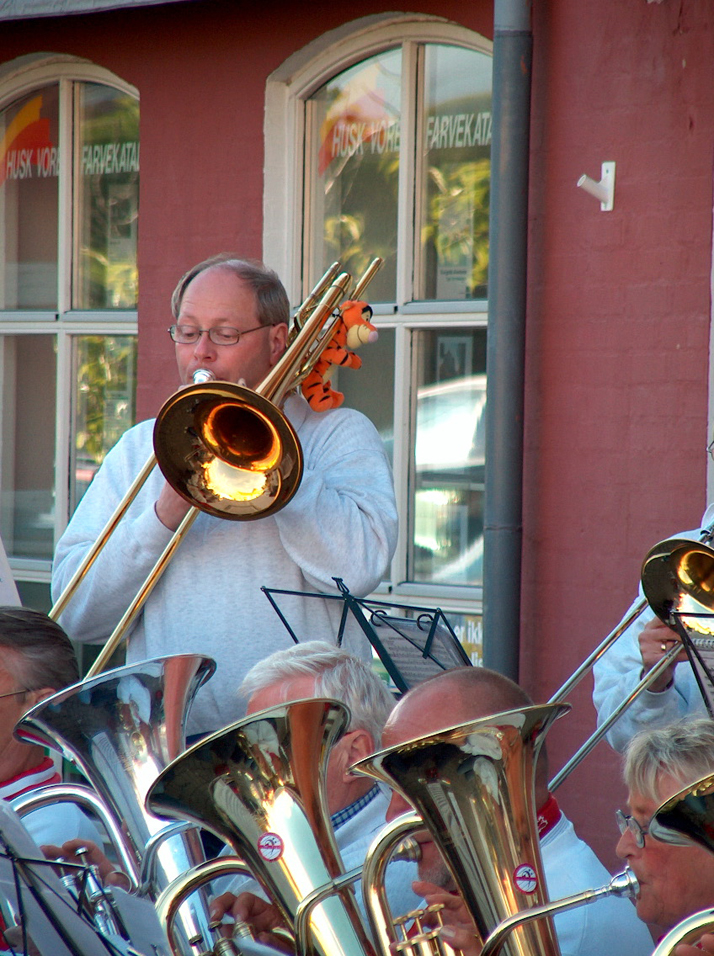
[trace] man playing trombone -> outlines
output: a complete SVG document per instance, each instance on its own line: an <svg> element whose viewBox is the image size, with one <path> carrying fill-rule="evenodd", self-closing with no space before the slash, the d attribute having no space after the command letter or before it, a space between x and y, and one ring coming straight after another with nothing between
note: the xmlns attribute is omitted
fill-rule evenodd
<svg viewBox="0 0 714 956"><path fill-rule="evenodd" d="M232 694L250 667L269 653L291 642L259 588L336 593L332 577L342 577L353 594L366 595L381 581L396 546L397 518L390 467L376 429L361 413L343 408L318 414L294 393L285 400L284 413L299 436L304 455L304 477L293 499L279 512L254 521L226 521L201 512L135 620L128 641L127 662L182 652L209 654L219 663L215 678L199 692L191 712L189 732L193 734L215 731L238 717ZM174 346L181 386L190 384L196 371L204 368L218 380L256 387L285 354L290 306L279 278L265 266L224 255L199 263L181 279L172 297L174 323L169 330ZM126 516L90 568L61 619L73 639L89 643L105 641L140 588L190 507L155 468L130 506ZM55 597L73 575L151 451L153 422L146 420L128 431L106 458L57 546L53 575ZM297 633L334 640L340 602L310 602L299 597L286 597L282 608ZM369 649L363 637L352 649L364 655Z"/></svg>
<svg viewBox="0 0 714 956"><path fill-rule="evenodd" d="M657 618L651 608L645 608L593 667L593 701L598 717L598 724L602 724L633 691L640 681L680 641L679 635ZM608 741L615 750L622 752L636 733L656 726L661 727L687 716L704 716L707 710L693 670L689 665L686 653L683 648L680 654L630 705L611 727L607 734ZM714 506L709 506L702 519L702 529L714 522ZM638 599L631 610L642 600ZM686 532L685 536L697 533ZM688 666L679 666L686 661Z"/></svg>

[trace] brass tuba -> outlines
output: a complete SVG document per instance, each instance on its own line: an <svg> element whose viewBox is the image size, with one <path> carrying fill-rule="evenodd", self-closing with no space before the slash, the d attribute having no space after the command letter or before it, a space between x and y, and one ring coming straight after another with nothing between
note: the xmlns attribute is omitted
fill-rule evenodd
<svg viewBox="0 0 714 956"><path fill-rule="evenodd" d="M291 930L304 923L309 939L297 939L297 952L314 952L322 956L375 956L350 887L336 887L344 875L327 808L324 784L329 750L348 724L348 709L336 701L319 698L288 703L262 711L204 739L166 767L148 793L146 806L157 816L194 822L216 833L231 846L278 907ZM157 909L172 944L171 916L175 900L182 898L187 887L222 874L223 861L217 860L176 880L157 901ZM309 900L325 887L336 889L331 897Z"/></svg>
<svg viewBox="0 0 714 956"><path fill-rule="evenodd" d="M457 726L385 750L357 763L353 769L395 788L412 804L431 834L474 920L482 942L502 921L528 907L546 904L547 896L540 853L534 796L534 768L544 736L554 720L570 709L568 705L546 705L505 712ZM504 946L509 956L555 956L560 952L550 920L545 919L531 925L519 926ZM374 936L385 954L397 940L382 888L367 874L378 861L366 864L363 886L369 897L368 913Z"/></svg>
<svg viewBox="0 0 714 956"><path fill-rule="evenodd" d="M71 800L99 812L100 819L110 821L110 836L121 841L116 850L135 892L154 901L165 886L185 870L205 860L200 837L195 828L169 826L145 810L146 793L162 769L185 749L185 720L196 692L215 671L215 661L198 655L176 655L125 666L72 686L42 701L26 713L15 729L15 736L26 742L47 746L60 753L82 772L94 789L75 785L49 786L13 801L16 809L23 814L58 800ZM187 941L193 937L211 942L206 901L195 896L181 911L182 952L193 953Z"/></svg>

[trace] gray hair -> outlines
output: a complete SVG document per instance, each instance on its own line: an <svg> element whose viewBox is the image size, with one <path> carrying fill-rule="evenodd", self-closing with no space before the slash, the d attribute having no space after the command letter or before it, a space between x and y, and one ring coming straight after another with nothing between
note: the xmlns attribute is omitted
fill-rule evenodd
<svg viewBox="0 0 714 956"><path fill-rule="evenodd" d="M24 607L0 607L0 650L11 652L3 655L3 665L26 690L46 688L61 689L79 681L79 668L74 648L62 627L43 613Z"/></svg>
<svg viewBox="0 0 714 956"><path fill-rule="evenodd" d="M351 712L349 730L364 729L372 736L375 747L379 746L384 725L395 703L394 698L385 683L374 670L371 664L352 655L337 646L321 641L308 641L277 651L253 666L240 685L239 692L246 699L274 684L306 676L315 676L315 695L329 697L347 704Z"/></svg>
<svg viewBox="0 0 714 956"><path fill-rule="evenodd" d="M249 285L256 297L258 321L264 326L288 324L290 317L290 309L288 296L278 275L258 260L242 259L230 253L222 253L213 256L197 264L180 279L171 297L171 305L173 317L178 318L186 289L193 279L201 273L213 268L220 268L230 272Z"/></svg>
<svg viewBox="0 0 714 956"><path fill-rule="evenodd" d="M639 732L630 742L625 753L624 778L629 789L654 802L660 802L658 782L661 775L669 775L684 788L714 771L714 721L708 718L692 718L675 722L665 727Z"/></svg>

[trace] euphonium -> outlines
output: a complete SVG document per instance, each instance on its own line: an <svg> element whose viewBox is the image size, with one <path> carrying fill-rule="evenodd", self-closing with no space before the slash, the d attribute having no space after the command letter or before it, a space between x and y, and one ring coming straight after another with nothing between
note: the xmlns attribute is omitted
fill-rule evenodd
<svg viewBox="0 0 714 956"><path fill-rule="evenodd" d="M699 845L714 853L714 775L708 775L669 798L655 812L648 827L649 835L666 843L685 846ZM695 944L704 933L714 931L714 907L693 914L672 928L658 944L652 956L671 956L676 946L682 943Z"/></svg>
<svg viewBox="0 0 714 956"><path fill-rule="evenodd" d="M347 707L327 698L292 702L265 710L230 726L196 744L162 771L147 797L147 808L160 817L189 820L213 831L235 849L293 930L301 920L305 901L319 889L332 884L342 876L342 865L331 827L324 786L329 750L348 724ZM298 940L298 953L308 950L324 956L373 956L374 951L363 927L352 889L343 888L311 907L306 919L310 942ZM184 886L194 881L190 871L163 894L156 907L165 919L172 908L172 898L183 895ZM209 864L202 868L201 877L209 880L214 877ZM172 927L166 926L170 942Z"/></svg>
<svg viewBox="0 0 714 956"><path fill-rule="evenodd" d="M470 912L482 941L505 919L529 907L548 903L540 853L534 796L534 767L540 747L551 722L569 709L568 705L545 705L506 712L456 726L385 750L355 764L353 769L390 785L414 806L444 858ZM549 918L518 927L504 945L509 956L557 956L559 949ZM370 860L366 865L363 884L373 934L385 953L391 943L398 943L383 892L373 877L374 867L381 863ZM405 831L395 822L400 839Z"/></svg>
<svg viewBox="0 0 714 956"><path fill-rule="evenodd" d="M714 853L714 774L710 774L678 792L663 803L654 814L648 826L649 834L662 842L678 845L689 846L693 844L701 846Z"/></svg>
<svg viewBox="0 0 714 956"><path fill-rule="evenodd" d="M714 907L693 914L682 921L674 927L661 939L653 952L652 956L672 956L676 947L681 944L695 945L703 934L714 931Z"/></svg>
<svg viewBox="0 0 714 956"><path fill-rule="evenodd" d="M111 835L123 835L123 844L118 851L130 879L140 894L154 900L174 878L205 859L199 835L194 829L168 827L145 809L146 793L162 769L185 749L185 720L196 692L216 669L213 660L197 655L175 655L122 667L72 686L42 701L26 713L15 729L15 736L27 742L44 745L59 752L83 773L99 796L108 816L116 822ZM198 936L210 941L206 902L194 897L181 912L184 951L193 953L186 940ZM21 798L23 814L57 799L71 799L75 788L56 785Z"/></svg>

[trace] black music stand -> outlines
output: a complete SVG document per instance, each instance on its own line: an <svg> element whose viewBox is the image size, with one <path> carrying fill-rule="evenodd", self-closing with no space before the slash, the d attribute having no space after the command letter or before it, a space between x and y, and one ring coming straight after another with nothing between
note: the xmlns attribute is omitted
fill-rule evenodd
<svg viewBox="0 0 714 956"><path fill-rule="evenodd" d="M334 578L340 594L327 594L316 592L300 592L262 587L263 591L295 643L301 643L273 595L286 595L343 602L336 642L341 647L348 619L355 619L369 641L399 693L404 693L413 685L444 670L460 666L471 666L471 662L442 610L354 597L340 578Z"/></svg>
<svg viewBox="0 0 714 956"><path fill-rule="evenodd" d="M695 631L686 624L686 620L691 618L704 619L714 622L714 614L708 613L672 612L676 631L679 635L687 655L709 716L714 718L714 623L712 623L713 636L703 636L700 632Z"/></svg>

